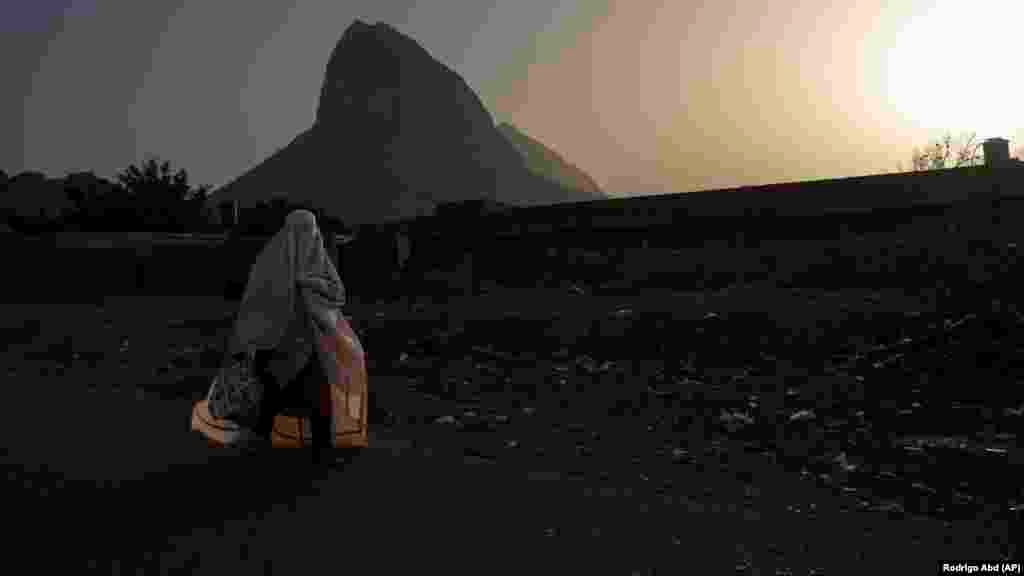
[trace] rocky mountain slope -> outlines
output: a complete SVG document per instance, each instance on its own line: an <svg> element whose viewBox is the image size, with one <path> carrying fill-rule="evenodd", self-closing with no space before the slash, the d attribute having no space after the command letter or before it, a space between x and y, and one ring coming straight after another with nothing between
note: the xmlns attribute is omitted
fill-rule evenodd
<svg viewBox="0 0 1024 576"><path fill-rule="evenodd" d="M314 124L279 151L212 194L212 202L238 200L244 205L284 194L295 201L314 201L329 213L353 224L373 223L429 214L438 203L485 198L517 206L547 204L594 199L591 193L567 188L530 172L518 150L497 129L489 112L463 78L432 56L414 40L382 22L372 25L357 20L348 27L329 58Z"/></svg>
<svg viewBox="0 0 1024 576"><path fill-rule="evenodd" d="M500 123L497 129L519 152L523 156L527 169L536 175L544 177L561 185L566 188L583 192L592 195L596 200L605 196L597 184L588 174L569 162L556 152L541 142L533 138L509 123Z"/></svg>

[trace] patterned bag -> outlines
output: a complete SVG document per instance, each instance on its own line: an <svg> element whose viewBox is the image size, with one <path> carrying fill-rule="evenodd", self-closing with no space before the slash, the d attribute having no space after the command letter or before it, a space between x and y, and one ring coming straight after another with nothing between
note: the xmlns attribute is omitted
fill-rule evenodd
<svg viewBox="0 0 1024 576"><path fill-rule="evenodd" d="M263 394L262 383L255 373L254 366L255 354L242 352L229 357L213 380L208 396L209 413L216 418L251 424L256 422Z"/></svg>
<svg viewBox="0 0 1024 576"><path fill-rule="evenodd" d="M331 416L333 445L338 448L365 448L369 445L368 428L368 380L366 370L366 353L357 335L343 316L338 316L336 336L322 335L318 357L324 364L327 381L321 388L320 414ZM244 427L235 419L225 419L215 414L212 404L215 399L223 412L244 413L235 406L253 405L251 387L239 386L234 388L220 385L216 378L207 399L196 403L192 410L191 429L203 435L211 445L222 446L234 444L244 437ZM312 443L312 427L309 418L301 416L275 415L271 442L274 448L301 448ZM236 375L225 381L244 382L245 362L233 362L228 373ZM236 402L228 402L229 394L225 391L235 389Z"/></svg>

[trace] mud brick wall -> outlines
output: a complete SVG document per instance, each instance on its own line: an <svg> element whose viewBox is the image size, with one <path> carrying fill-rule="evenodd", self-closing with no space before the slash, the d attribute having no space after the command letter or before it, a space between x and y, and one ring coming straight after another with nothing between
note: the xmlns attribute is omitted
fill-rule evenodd
<svg viewBox="0 0 1024 576"><path fill-rule="evenodd" d="M153 243L102 242L92 246L61 244L50 238L23 238L14 236L0 241L0 255L9 271L2 289L3 295L9 299L31 301L93 301L108 296L151 294L170 295L222 295L231 282L245 282L250 266L265 240L252 240L206 245L161 245Z"/></svg>
<svg viewBox="0 0 1024 576"><path fill-rule="evenodd" d="M385 263L381 270L381 281L390 284L389 288L381 291L390 295L414 295L431 296L439 298L472 293L478 285L479 267L482 259L494 256L489 252L485 253L475 241L479 239L471 235L441 234L434 230L413 230L409 235L409 253L407 261L400 267L398 263L398 235L392 234L388 239L379 241L387 254L380 259Z"/></svg>
<svg viewBox="0 0 1024 576"><path fill-rule="evenodd" d="M2 289L3 295L10 301L91 301L109 294L113 295L130 294L136 290L142 258L135 250L124 248L120 249L58 248L52 240L11 237L0 243L0 255L7 271Z"/></svg>
<svg viewBox="0 0 1024 576"><path fill-rule="evenodd" d="M866 215L723 217L680 218L652 226L602 229L578 214L564 222L545 221L534 223L504 216L476 217L455 221L427 220L400 231L397 227L361 230L355 240L338 248L336 262L351 299L369 301L419 295L448 296L479 292L482 286L535 287L577 283L592 287L695 289L713 289L733 283L766 280L809 287L859 287L964 285L1019 278L1018 254L1024 247L1024 199L964 202L940 207L895 209ZM0 252L8 271L1 289L9 298L63 300L125 294L209 294L240 298L252 263L270 237L240 237L187 244L152 241L108 239L86 245L61 244L55 240L4 234ZM408 237L404 264L400 257L400 232Z"/></svg>
<svg viewBox="0 0 1024 576"><path fill-rule="evenodd" d="M339 247L338 251L339 273L349 295L358 300L373 300L386 297L402 291L401 282L396 280L396 273L399 269L398 264L398 241L395 234L368 230L360 232L352 242ZM420 248L413 243L412 250Z"/></svg>

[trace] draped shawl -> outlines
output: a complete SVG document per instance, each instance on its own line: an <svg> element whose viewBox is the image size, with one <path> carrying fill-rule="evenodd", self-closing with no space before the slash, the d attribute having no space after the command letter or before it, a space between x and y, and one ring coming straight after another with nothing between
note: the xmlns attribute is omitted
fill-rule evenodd
<svg viewBox="0 0 1024 576"><path fill-rule="evenodd" d="M252 374L252 361L257 351L268 350L272 352L269 368L277 385L283 388L305 365L313 354L317 354L329 379L337 372L337 358L325 352L321 343L349 337L340 333L338 327L345 298L344 287L335 267L328 256L314 214L305 210L296 210L289 214L283 227L260 252L252 266L222 367L209 395L211 415L221 418L238 417L243 420L253 417L262 394L258 381Z"/></svg>

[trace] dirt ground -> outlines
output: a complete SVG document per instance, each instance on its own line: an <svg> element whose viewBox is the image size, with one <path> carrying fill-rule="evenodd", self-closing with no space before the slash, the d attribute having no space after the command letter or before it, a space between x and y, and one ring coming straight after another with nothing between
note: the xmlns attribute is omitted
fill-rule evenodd
<svg viewBox="0 0 1024 576"><path fill-rule="evenodd" d="M12 304L4 306L0 331L4 340L3 463L11 496L27 505L7 517L23 542L60 541L62 560L106 570L141 565L158 574L178 568L204 573L362 564L374 573L404 571L649 574L656 573L800 574L937 573L940 561L1019 561L1021 490L1014 473L1022 461L1018 440L1024 396L1014 383L1019 317L1012 301L974 298L961 303L897 291L809 292L758 286L711 293L649 293L600 298L556 291L505 292L463 300L352 306L349 311L369 353L372 447L351 465L314 469L304 454L278 453L246 457L209 449L188 428L189 407L205 393L233 307L228 301L203 298L117 298L98 304Z"/></svg>

